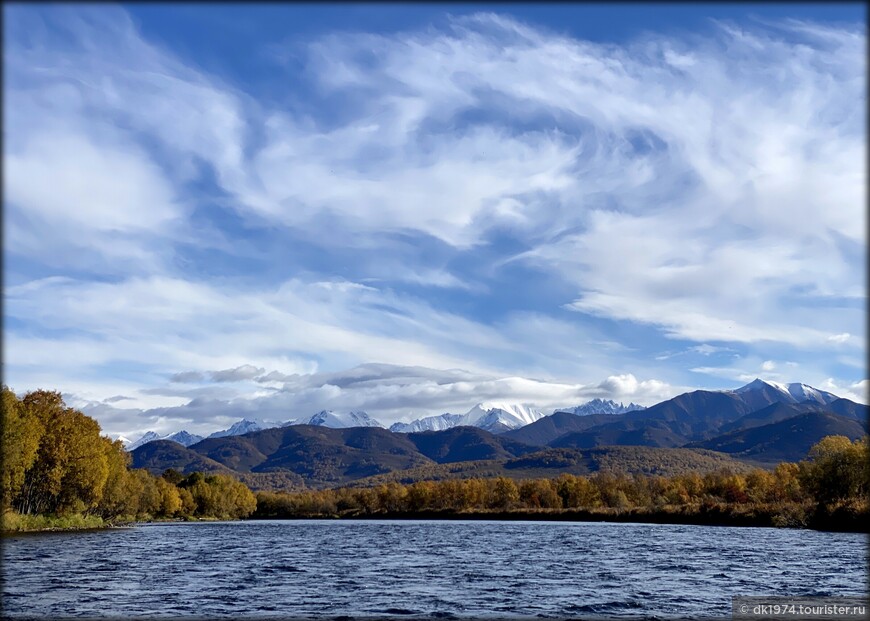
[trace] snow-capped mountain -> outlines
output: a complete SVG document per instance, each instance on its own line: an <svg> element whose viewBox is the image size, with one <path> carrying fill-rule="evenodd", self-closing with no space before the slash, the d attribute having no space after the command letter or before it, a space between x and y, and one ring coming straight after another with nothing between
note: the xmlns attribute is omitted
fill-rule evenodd
<svg viewBox="0 0 870 621"><path fill-rule="evenodd" d="M795 383L785 384L756 378L751 382L732 391L753 407L759 408L776 402L792 404L803 403L808 401L822 405L828 405L839 398L835 395L812 387L802 383Z"/></svg>
<svg viewBox="0 0 870 621"><path fill-rule="evenodd" d="M494 401L478 403L464 414L445 413L440 415L424 417L408 423L398 422L390 426L390 431L401 433L425 431L440 431L463 425L473 426L495 433L499 433L528 425L544 417L543 412L529 405ZM797 404L810 402L821 405L828 405L840 398L835 395L802 383L787 384L766 380L757 379L737 389L725 391L733 393L753 409L760 409L774 403ZM385 427L381 423L363 411L351 411L346 413L324 410L309 417L304 417L281 424L271 421L243 419L235 423L228 429L212 433L208 438L217 438L240 435L274 427L305 424L333 428L368 427ZM625 404L615 401L596 398L581 405L557 409L553 412L565 412L581 416L595 414L621 414L647 408L634 403ZM201 436L184 431L163 435L149 430L134 442L125 437L119 437L128 452L155 440L168 439L188 447L202 440Z"/></svg>
<svg viewBox="0 0 870 621"><path fill-rule="evenodd" d="M148 431L135 441L131 442L122 436L118 438L125 442L125 450L132 451L143 445L156 440L169 440L181 444L186 447L201 441L203 437L183 430L171 434L161 435L153 431Z"/></svg>
<svg viewBox="0 0 870 621"><path fill-rule="evenodd" d="M632 411L646 409L645 407L634 403L631 403L627 406L620 402L618 403L612 400L604 400L597 398L578 406L565 408L560 408L553 411L555 412L566 412L581 416L585 415L602 414L620 414Z"/></svg>
<svg viewBox="0 0 870 621"><path fill-rule="evenodd" d="M475 426L496 433L518 428L536 421L545 416L541 411L527 405L498 402L484 402L478 404L461 417L455 426Z"/></svg>
<svg viewBox="0 0 870 621"><path fill-rule="evenodd" d="M233 424L229 429L212 433L207 437L212 438L216 438L241 435L252 432L261 430L265 428L260 422L247 419L243 419Z"/></svg>
<svg viewBox="0 0 870 621"><path fill-rule="evenodd" d="M368 427L384 427L381 423L371 417L365 411L353 411L346 413L337 413L333 411L324 410L308 418L301 418L288 422L283 426L296 425L312 425L333 428Z"/></svg>
<svg viewBox="0 0 870 621"><path fill-rule="evenodd" d="M406 433L425 431L440 431L454 427L464 416L460 414L455 414L445 413L440 415L421 418L408 423L396 422L388 429L393 432Z"/></svg>
<svg viewBox="0 0 870 621"><path fill-rule="evenodd" d="M127 451L132 451L141 446L148 443L163 438L159 434L153 431L148 431L135 441L131 442L130 444L125 447Z"/></svg>
<svg viewBox="0 0 870 621"><path fill-rule="evenodd" d="M179 443L186 447L193 445L204 439L203 437L196 434L192 434L184 430L162 437L162 439L170 440Z"/></svg>
<svg viewBox="0 0 870 621"><path fill-rule="evenodd" d="M131 440L125 436L121 435L116 435L118 436L113 439L119 442L120 440L125 449L131 444L132 444L132 440Z"/></svg>
<svg viewBox="0 0 870 621"><path fill-rule="evenodd" d="M802 383L792 383L787 385L788 393L800 403L810 401L822 404L829 404L838 399L838 397L828 392L817 389Z"/></svg>

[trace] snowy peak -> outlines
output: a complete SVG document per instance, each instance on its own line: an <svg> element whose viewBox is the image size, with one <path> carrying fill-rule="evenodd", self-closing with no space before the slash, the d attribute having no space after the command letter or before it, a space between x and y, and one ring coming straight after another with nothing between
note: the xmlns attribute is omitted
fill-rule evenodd
<svg viewBox="0 0 870 621"><path fill-rule="evenodd" d="M776 390L785 394L789 394L787 385L776 382L763 380L758 377L751 382L733 391L738 394L743 394L748 392Z"/></svg>
<svg viewBox="0 0 870 621"><path fill-rule="evenodd" d="M163 439L174 441L186 447L193 445L204 439L202 436L190 433L185 430L184 430L165 436Z"/></svg>
<svg viewBox="0 0 870 621"><path fill-rule="evenodd" d="M132 451L139 447L156 440L169 440L181 444L186 447L202 440L202 437L183 430L172 434L161 435L153 431L149 431L132 443L124 437L119 437L125 444L126 451Z"/></svg>
<svg viewBox="0 0 870 621"><path fill-rule="evenodd" d="M409 423L398 422L392 425L388 430L399 433L406 433L426 431L440 431L455 427L464 415L445 413L440 415L421 418Z"/></svg>
<svg viewBox="0 0 870 621"><path fill-rule="evenodd" d="M837 396L802 383L795 383L785 384L757 378L751 382L732 391L754 405L761 403L765 405L770 403L777 402L792 404L810 402L826 405L838 399Z"/></svg>
<svg viewBox="0 0 870 621"><path fill-rule="evenodd" d="M542 412L529 406L521 404L513 404L501 402L484 402L478 404L461 417L456 425L466 425L478 427L488 431L499 432L518 428L536 421L544 416Z"/></svg>
<svg viewBox="0 0 870 621"><path fill-rule="evenodd" d="M788 393L799 402L811 401L822 404L829 404L838 399L837 396L825 391L822 391L802 383L792 383L787 386Z"/></svg>
<svg viewBox="0 0 870 621"><path fill-rule="evenodd" d="M244 419L233 424L229 429L212 433L207 437L212 438L216 438L241 435L252 432L261 430L264 428L258 422L246 419Z"/></svg>
<svg viewBox="0 0 870 621"><path fill-rule="evenodd" d="M337 413L332 411L324 410L307 419L303 418L287 423L290 425L298 425L302 424L335 428L368 427L384 427L381 423L370 417L365 411L353 411L346 413Z"/></svg>
<svg viewBox="0 0 870 621"><path fill-rule="evenodd" d="M135 441L126 446L126 451L132 451L141 446L148 443L162 438L163 437L153 431L148 431Z"/></svg>
<svg viewBox="0 0 870 621"><path fill-rule="evenodd" d="M634 403L631 403L627 406L620 402L616 402L612 400L604 400L597 398L584 404L571 408L563 408L553 411L571 413L580 416L598 414L620 414L632 411L645 409L645 407Z"/></svg>

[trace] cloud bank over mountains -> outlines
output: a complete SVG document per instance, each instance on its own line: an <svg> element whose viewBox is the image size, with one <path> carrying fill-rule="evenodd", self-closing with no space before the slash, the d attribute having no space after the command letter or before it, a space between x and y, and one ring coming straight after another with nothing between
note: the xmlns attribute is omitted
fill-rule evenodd
<svg viewBox="0 0 870 621"><path fill-rule="evenodd" d="M133 418L142 427L166 434L182 428L205 435L245 417L281 422L306 417L322 410L341 412L360 410L377 414L376 418L387 426L398 421L407 422L426 416L450 413L463 414L478 402L498 400L513 403L528 403L549 411L559 407L574 405L598 398L654 403L678 394L682 389L655 380L639 381L632 375L613 376L595 384L570 384L516 377L493 377L455 369L448 370L380 364L366 364L341 372L286 375L275 371L252 377L238 377L234 393L227 392L225 380L213 379L231 374L238 369L206 374L185 374L184 382L176 381L162 389L150 389L155 395L178 398L182 404L175 406L132 410L117 407L112 400L77 402L85 411L99 418L105 427L120 429Z"/></svg>
<svg viewBox="0 0 870 621"><path fill-rule="evenodd" d="M365 409L385 422L466 409L480 400L499 399L561 408L596 397L650 403L694 387L728 387L755 377L810 383L866 403L865 178L866 38L863 27L799 22L712 24L707 34L651 34L627 43L593 43L493 12L445 18L442 23L400 31L323 33L289 40L251 42L252 60L268 89L257 90L231 71L209 72L194 52L145 36L134 18L118 6L13 7L5 11L5 373L13 389L58 388L90 407L108 432L167 427L177 419L193 432L246 416L290 418L324 409Z"/></svg>

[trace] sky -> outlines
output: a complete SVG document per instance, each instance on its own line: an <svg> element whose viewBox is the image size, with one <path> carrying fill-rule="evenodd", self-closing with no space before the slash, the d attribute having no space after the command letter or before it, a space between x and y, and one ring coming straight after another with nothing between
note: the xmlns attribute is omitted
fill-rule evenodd
<svg viewBox="0 0 870 621"><path fill-rule="evenodd" d="M334 5L4 4L4 10L3 379L18 394L38 388L62 391L68 403L97 418L106 434L134 437L145 431L211 433L243 417L275 421L307 417L321 410L364 410L384 424L447 412L464 413L481 400L532 404L546 411L599 398L650 405L692 389L733 389L756 378L805 383L866 404L866 10L863 4L533 5L516 4Z"/></svg>

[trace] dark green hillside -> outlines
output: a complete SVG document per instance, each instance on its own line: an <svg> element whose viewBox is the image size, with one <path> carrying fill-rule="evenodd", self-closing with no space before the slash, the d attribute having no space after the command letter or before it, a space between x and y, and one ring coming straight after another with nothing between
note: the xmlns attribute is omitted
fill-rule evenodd
<svg viewBox="0 0 870 621"><path fill-rule="evenodd" d="M532 445L543 446L548 445L559 437L571 432L581 432L598 425L620 421L621 415L602 414L579 416L575 414L566 412L557 412L523 427L504 433L500 437Z"/></svg>
<svg viewBox="0 0 870 621"><path fill-rule="evenodd" d="M167 440L157 440L148 443L132 451L132 468L144 468L153 474L158 475L170 468L185 474L196 472L230 473L232 469L206 456L200 454L175 442Z"/></svg>
<svg viewBox="0 0 870 621"><path fill-rule="evenodd" d="M773 463L783 461L798 461L806 455L810 448L824 437L834 435L845 436L854 441L866 434L866 425L852 419L827 412L809 412L788 419L754 428L731 432L703 442L693 443L691 447L704 448L733 455L734 457L750 459L761 462Z"/></svg>
<svg viewBox="0 0 870 621"><path fill-rule="evenodd" d="M702 474L727 469L737 472L750 470L749 466L734 460L731 456L706 450L678 448L667 448L632 446L609 446L583 450L564 448L549 449L506 461L504 467L513 477L518 470L535 471L534 476L554 476L561 473L582 474L599 471L616 473L673 476L693 472ZM545 469L551 470L550 474L542 474Z"/></svg>
<svg viewBox="0 0 870 621"><path fill-rule="evenodd" d="M565 434L549 444L554 448L579 448L583 449L601 446L611 446L622 445L670 448L680 447L688 442L691 437L676 432L671 428L674 426L682 430L687 430L687 426L677 422L667 422L659 420L651 420L631 421L623 419L619 422L596 426L584 431Z"/></svg>
<svg viewBox="0 0 870 621"><path fill-rule="evenodd" d="M188 448L193 451L217 462L233 470L241 472L250 471L268 458L258 449L255 441L247 435L240 436L231 436L219 438L208 438Z"/></svg>
<svg viewBox="0 0 870 621"><path fill-rule="evenodd" d="M354 487L368 487L392 482L407 484L423 481L460 480L472 478L493 478L505 475L504 460L481 460L477 461L453 462L440 464L432 461L427 465L372 476L359 479L350 485Z"/></svg>
<svg viewBox="0 0 870 621"><path fill-rule="evenodd" d="M719 428L724 424L737 419L749 413L749 406L737 395L730 393L699 390L683 394L643 410L608 416L600 423L580 431L567 433L549 442L549 446L563 448L590 448L598 446L643 446L669 448L680 447L693 440L705 439L717 435Z"/></svg>
<svg viewBox="0 0 870 621"><path fill-rule="evenodd" d="M862 422L867 422L870 415L870 409L867 405L859 404L844 398L840 398L827 405L825 409L845 417L855 419Z"/></svg>
<svg viewBox="0 0 870 621"><path fill-rule="evenodd" d="M298 474L286 471L278 471L276 472L248 473L243 472L234 474L237 478L251 489L255 491L263 490L282 491L296 491L303 490L308 488L303 478Z"/></svg>
<svg viewBox="0 0 870 621"><path fill-rule="evenodd" d="M303 477L310 485L337 484L380 473L422 465L429 462L403 434L395 434L380 428L368 428L335 429L305 425L296 425L275 430L267 430L247 435L255 440L262 434L273 432L281 438L280 445L263 461L252 469L257 472L290 471Z"/></svg>
<svg viewBox="0 0 870 621"><path fill-rule="evenodd" d="M748 471L750 466L721 453L697 449L640 447L602 447L587 450L550 448L507 459L472 461L428 465L406 470L387 473L358 480L353 486L370 486L393 482L407 484L419 481L436 481L456 479L506 477L519 480L558 476L562 474L587 475L598 472L671 476L693 473L717 472L724 469L736 472Z"/></svg>
<svg viewBox="0 0 870 621"><path fill-rule="evenodd" d="M440 431L419 432L407 434L409 440L414 444L418 451L430 459L439 463L445 463L508 458L535 450L535 447L474 427L463 426Z"/></svg>
<svg viewBox="0 0 870 621"><path fill-rule="evenodd" d="M748 472L751 467L725 454L708 450L683 448L661 448L634 446L612 446L591 449L587 452L595 471L614 472L663 476L675 476L693 473L703 474L720 471L724 469L736 472Z"/></svg>
<svg viewBox="0 0 870 621"><path fill-rule="evenodd" d="M260 487L259 474L271 474L273 479L282 474L290 476L282 480L281 488L304 480L310 486L339 484L366 476L430 463L403 434L395 434L380 428L333 429L315 426L301 425L281 428L269 429L238 436L206 439L186 449L176 443L161 441L149 443L132 452L134 464L159 474L169 467L186 473L195 469L208 471L222 469L236 472L256 487Z"/></svg>
<svg viewBox="0 0 870 621"><path fill-rule="evenodd" d="M685 393L646 409L627 413L623 417L628 421L658 420L669 423L669 428L675 433L689 437L694 436L702 437L717 430L722 425L745 415L757 408L750 407L738 396L732 393L699 390Z"/></svg>
<svg viewBox="0 0 870 621"><path fill-rule="evenodd" d="M721 427L717 436L734 431L744 430L774 423L812 411L820 411L825 407L815 403L797 404L789 404L777 402L750 413Z"/></svg>

